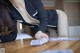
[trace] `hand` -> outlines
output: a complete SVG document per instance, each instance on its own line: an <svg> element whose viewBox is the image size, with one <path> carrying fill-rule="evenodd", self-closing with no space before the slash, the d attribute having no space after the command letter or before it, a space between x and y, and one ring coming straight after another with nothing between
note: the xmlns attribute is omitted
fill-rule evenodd
<svg viewBox="0 0 80 53"><path fill-rule="evenodd" d="M38 39L46 38L47 40L49 38L48 35L40 31L39 31L35 34L35 38Z"/></svg>

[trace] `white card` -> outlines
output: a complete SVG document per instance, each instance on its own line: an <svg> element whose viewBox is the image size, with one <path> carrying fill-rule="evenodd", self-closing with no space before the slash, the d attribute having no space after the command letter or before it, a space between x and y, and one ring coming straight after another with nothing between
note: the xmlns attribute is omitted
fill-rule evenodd
<svg viewBox="0 0 80 53"><path fill-rule="evenodd" d="M31 46L35 46L44 44L48 42L48 39L42 38L43 39L33 40L32 40L30 44Z"/></svg>
<svg viewBox="0 0 80 53"><path fill-rule="evenodd" d="M32 46L41 45L40 40L32 40L30 44Z"/></svg>

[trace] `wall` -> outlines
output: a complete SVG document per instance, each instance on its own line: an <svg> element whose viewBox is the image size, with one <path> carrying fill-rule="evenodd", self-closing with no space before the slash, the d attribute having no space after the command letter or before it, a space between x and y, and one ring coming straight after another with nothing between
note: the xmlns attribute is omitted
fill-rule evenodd
<svg viewBox="0 0 80 53"><path fill-rule="evenodd" d="M56 7L55 5L56 9L64 10L63 6L64 8L63 1L64 0L56 0Z"/></svg>
<svg viewBox="0 0 80 53"><path fill-rule="evenodd" d="M80 6L79 8L80 3L74 2L64 2L64 10L68 16L69 26L79 26L80 24Z"/></svg>
<svg viewBox="0 0 80 53"><path fill-rule="evenodd" d="M80 36L80 2L64 2L64 10L68 16L69 29L69 36Z"/></svg>

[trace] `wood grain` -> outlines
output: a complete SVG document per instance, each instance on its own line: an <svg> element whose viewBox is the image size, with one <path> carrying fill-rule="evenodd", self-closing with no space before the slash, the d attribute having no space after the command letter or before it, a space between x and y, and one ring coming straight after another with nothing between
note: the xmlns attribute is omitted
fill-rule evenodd
<svg viewBox="0 0 80 53"><path fill-rule="evenodd" d="M0 44L0 48L5 48L6 52L7 53L36 53L47 50L60 50L67 49L71 49L76 53L80 53L80 41L50 41L47 43L43 45L39 46L30 46L30 41L33 39L26 39L24 40L19 40L11 42L6 43L2 43Z"/></svg>

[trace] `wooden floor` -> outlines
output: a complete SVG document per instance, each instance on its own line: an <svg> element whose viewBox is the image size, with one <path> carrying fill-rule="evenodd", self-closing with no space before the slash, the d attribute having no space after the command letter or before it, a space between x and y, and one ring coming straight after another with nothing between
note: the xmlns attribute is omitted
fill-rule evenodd
<svg viewBox="0 0 80 53"><path fill-rule="evenodd" d="M3 43L0 44L0 48L5 48L6 53L36 53L47 50L60 50L67 49L71 49L75 52L73 53L80 53L80 41L50 41L47 43L43 45L39 46L30 46L30 43L31 39L26 39L28 40L18 40L13 42Z"/></svg>

